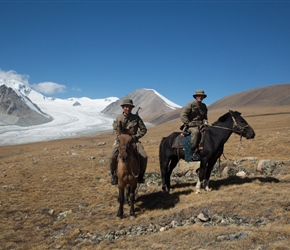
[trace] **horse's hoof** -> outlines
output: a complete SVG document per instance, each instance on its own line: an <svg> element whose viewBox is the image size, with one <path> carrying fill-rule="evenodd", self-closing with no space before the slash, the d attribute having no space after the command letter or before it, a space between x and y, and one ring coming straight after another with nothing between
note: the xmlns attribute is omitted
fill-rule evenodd
<svg viewBox="0 0 290 250"><path fill-rule="evenodd" d="M169 194L170 192L170 191L166 189L161 191L163 192L161 193L165 194Z"/></svg>
<svg viewBox="0 0 290 250"><path fill-rule="evenodd" d="M130 218L130 220L132 220L136 218L136 216L135 215L131 215Z"/></svg>
<svg viewBox="0 0 290 250"><path fill-rule="evenodd" d="M117 215L117 219L120 220L124 217L121 215Z"/></svg>
<svg viewBox="0 0 290 250"><path fill-rule="evenodd" d="M196 190L195 193L196 194L201 194L201 191L200 190Z"/></svg>

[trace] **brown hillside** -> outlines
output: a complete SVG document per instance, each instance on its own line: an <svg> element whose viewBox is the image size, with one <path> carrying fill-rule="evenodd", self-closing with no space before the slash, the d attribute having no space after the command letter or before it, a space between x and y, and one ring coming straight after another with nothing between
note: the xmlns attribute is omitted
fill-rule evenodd
<svg viewBox="0 0 290 250"><path fill-rule="evenodd" d="M262 107L267 106L271 106L290 105L290 83L286 84L267 86L253 89L243 92L227 96L210 105L209 104L209 109L228 108L251 107L259 106Z"/></svg>
<svg viewBox="0 0 290 250"><path fill-rule="evenodd" d="M232 95L227 96L208 106L209 112L209 116L214 111L219 110L223 112L226 112L231 109L240 111L241 109L249 107L254 109L256 107L265 107L286 106L290 106L290 84L283 84L279 85L268 86L254 89ZM159 115L148 116L144 120L151 123L156 124L160 124L176 119L180 121L180 115L181 109L176 109L176 110L166 113ZM140 115L142 116L142 112Z"/></svg>

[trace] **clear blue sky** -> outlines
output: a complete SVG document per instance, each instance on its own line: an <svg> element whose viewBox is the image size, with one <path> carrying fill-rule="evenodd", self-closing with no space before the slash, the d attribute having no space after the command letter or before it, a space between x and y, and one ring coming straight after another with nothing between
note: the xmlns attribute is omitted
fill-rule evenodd
<svg viewBox="0 0 290 250"><path fill-rule="evenodd" d="M86 96L95 99L113 96L121 98L139 88L154 89L170 100L182 106L193 99L192 95L196 89L204 89L208 96L203 102L210 104L228 95L263 86L290 83L290 1L181 1L109 1L86 0L72 1L28 1L0 0L0 15L1 33L0 42L0 71L5 72L12 71L27 78L29 83L41 90L44 95L62 98ZM45 89L47 82L54 83L49 92Z"/></svg>

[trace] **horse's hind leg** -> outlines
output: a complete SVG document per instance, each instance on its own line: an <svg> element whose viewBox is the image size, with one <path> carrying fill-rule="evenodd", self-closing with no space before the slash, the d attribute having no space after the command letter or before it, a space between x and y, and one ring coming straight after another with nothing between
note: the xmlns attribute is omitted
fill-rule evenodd
<svg viewBox="0 0 290 250"><path fill-rule="evenodd" d="M176 157L172 157L169 165L169 168L166 173L165 177L165 181L167 188L168 192L170 192L171 186L171 175L173 170L176 166L178 162L178 159Z"/></svg>
<svg viewBox="0 0 290 250"><path fill-rule="evenodd" d="M162 188L163 193L167 192L168 191L170 190L167 190L168 177L169 175L169 183L170 181L170 173L168 176L168 171L169 159L167 160L162 163L161 164L160 168L161 172ZM170 186L170 183L169 184Z"/></svg>
<svg viewBox="0 0 290 250"><path fill-rule="evenodd" d="M130 218L132 219L136 217L135 214L134 204L135 200L135 193L136 187L130 187L131 192L130 193Z"/></svg>
<svg viewBox="0 0 290 250"><path fill-rule="evenodd" d="M123 217L123 213L124 197L124 189L119 188L119 197L118 195L119 206L118 210L117 217L121 218Z"/></svg>

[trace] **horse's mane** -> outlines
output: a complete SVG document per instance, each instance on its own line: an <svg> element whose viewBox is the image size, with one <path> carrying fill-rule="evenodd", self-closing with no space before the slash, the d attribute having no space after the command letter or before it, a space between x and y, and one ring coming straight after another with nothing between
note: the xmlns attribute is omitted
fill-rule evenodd
<svg viewBox="0 0 290 250"><path fill-rule="evenodd" d="M221 122L223 122L227 120L230 115L230 113L228 112L226 113L220 117L219 116L218 120L213 123L212 124L212 125L216 125L220 123Z"/></svg>
<svg viewBox="0 0 290 250"><path fill-rule="evenodd" d="M128 129L119 129L119 135L122 134L132 135L132 131Z"/></svg>
<svg viewBox="0 0 290 250"><path fill-rule="evenodd" d="M216 121L211 125L216 125L220 123L220 122L224 122L231 116L233 115L231 114L240 115L241 115L241 113L237 111L231 111L230 109L230 111L226 113L220 117L219 117L217 121Z"/></svg>

